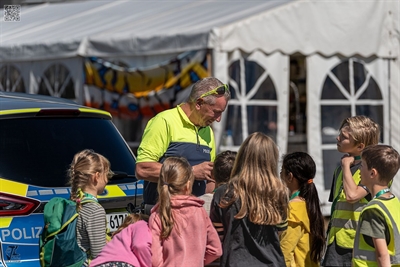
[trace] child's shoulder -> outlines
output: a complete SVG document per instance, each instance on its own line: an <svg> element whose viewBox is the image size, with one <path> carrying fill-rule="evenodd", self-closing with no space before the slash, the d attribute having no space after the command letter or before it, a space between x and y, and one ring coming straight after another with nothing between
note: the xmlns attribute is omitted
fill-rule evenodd
<svg viewBox="0 0 400 267"><path fill-rule="evenodd" d="M362 213L363 218L365 219L369 217L373 217L371 218L382 216L385 214L389 213L396 212L400 209L400 202L398 198L393 195L391 197L387 198L378 198L371 200L363 210Z"/></svg>
<svg viewBox="0 0 400 267"><path fill-rule="evenodd" d="M104 214L105 216L105 211L103 207L98 202L92 201L93 202L89 202L82 204L80 212L82 214Z"/></svg>

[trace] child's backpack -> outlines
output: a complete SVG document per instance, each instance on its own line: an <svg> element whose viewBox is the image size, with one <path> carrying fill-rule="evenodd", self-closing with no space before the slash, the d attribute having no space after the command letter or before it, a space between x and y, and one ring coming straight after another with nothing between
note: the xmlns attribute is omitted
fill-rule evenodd
<svg viewBox="0 0 400 267"><path fill-rule="evenodd" d="M44 206L44 221L45 225L39 239L40 254L39 255L41 267L82 267L88 255L78 246L76 235L76 230L77 218L79 214L76 209L76 204L74 201L59 197L54 197ZM94 200L85 200L80 203L89 202Z"/></svg>

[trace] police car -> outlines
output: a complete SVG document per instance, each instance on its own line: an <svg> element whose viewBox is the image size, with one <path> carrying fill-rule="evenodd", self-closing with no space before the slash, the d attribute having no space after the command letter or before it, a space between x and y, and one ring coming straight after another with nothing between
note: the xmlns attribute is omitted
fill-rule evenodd
<svg viewBox="0 0 400 267"><path fill-rule="evenodd" d="M75 153L87 148L92 149L108 158L111 164L111 168L116 174L110 181L105 190L99 197L99 202L106 208L108 225L111 231L117 229L131 207L141 202L143 187L134 177L135 171L135 159L134 155L112 122L109 112L78 105L70 100L37 95L0 92L0 266L9 267L39 267L38 254L39 235L43 226L43 207L51 198L58 196L69 198L70 190L67 181L66 171Z"/></svg>

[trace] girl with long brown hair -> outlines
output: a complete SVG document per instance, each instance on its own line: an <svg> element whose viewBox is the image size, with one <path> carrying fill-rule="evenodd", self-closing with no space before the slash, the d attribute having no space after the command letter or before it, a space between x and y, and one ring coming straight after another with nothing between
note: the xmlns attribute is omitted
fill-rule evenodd
<svg viewBox="0 0 400 267"><path fill-rule="evenodd" d="M231 174L231 179L227 184L220 187L215 192L210 214L211 220L216 224L222 224L224 229L223 252L220 266L284 266L285 262L280 246L278 234L287 228L286 220L288 203L288 195L286 187L278 177L278 148L272 139L263 133L257 132L247 137L239 149Z"/></svg>

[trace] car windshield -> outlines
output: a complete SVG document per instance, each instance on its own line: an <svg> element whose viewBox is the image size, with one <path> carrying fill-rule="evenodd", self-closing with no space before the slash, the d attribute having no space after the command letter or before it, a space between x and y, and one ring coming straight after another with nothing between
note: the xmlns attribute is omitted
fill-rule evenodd
<svg viewBox="0 0 400 267"><path fill-rule="evenodd" d="M32 185L48 187L62 187L67 185L67 170L75 153L84 149L92 149L109 159L112 171L122 172L131 175L135 175L135 158L111 121L99 118L78 118L34 118L6 119L0 120L0 177ZM109 184L114 184L136 181L131 178L110 179Z"/></svg>

